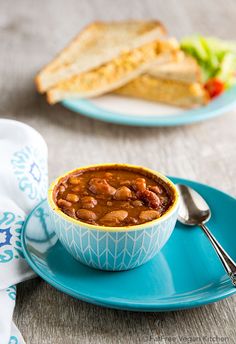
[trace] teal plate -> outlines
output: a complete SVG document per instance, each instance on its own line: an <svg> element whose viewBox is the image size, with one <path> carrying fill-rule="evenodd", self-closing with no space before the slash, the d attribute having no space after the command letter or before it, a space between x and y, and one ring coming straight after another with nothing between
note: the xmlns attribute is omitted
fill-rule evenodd
<svg viewBox="0 0 236 344"><path fill-rule="evenodd" d="M206 106L191 110L182 110L151 102L136 100L118 96L112 96L110 95L90 100L65 100L61 102L65 107L73 111L95 119L113 123L138 126L173 126L190 124L212 118L221 115L230 110L236 107L236 85L211 102Z"/></svg>
<svg viewBox="0 0 236 344"><path fill-rule="evenodd" d="M187 228L178 223L170 239L158 255L150 261L142 266L133 270L122 272L108 272L96 270L83 265L70 256L57 239L49 220L47 201L45 200L38 205L31 213L25 223L22 234L22 245L26 259L35 272L51 285L63 292L81 300L98 305L119 309L139 311L168 311L195 307L214 302L234 294L236 290L232 285L213 249L202 231L197 228ZM185 183L200 192L209 204L212 210L212 217L209 223L209 227L213 233L232 257L236 260L236 235L235 231L236 225L236 199L214 188L195 182L177 178L171 178L176 183Z"/></svg>

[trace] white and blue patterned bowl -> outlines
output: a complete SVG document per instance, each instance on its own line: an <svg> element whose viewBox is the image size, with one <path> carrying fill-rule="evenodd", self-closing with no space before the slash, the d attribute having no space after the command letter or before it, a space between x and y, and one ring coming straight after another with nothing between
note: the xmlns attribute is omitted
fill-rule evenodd
<svg viewBox="0 0 236 344"><path fill-rule="evenodd" d="M63 213L57 206L53 199L53 191L59 180L68 174L73 172L73 170L60 177L56 181L52 183L48 193L48 199L50 211L50 215L54 229L58 237L62 244L71 255L82 263L91 267L103 270L117 271L133 269L143 264L156 255L168 240L175 226L178 213L178 193L176 187L169 179L157 172L144 168L136 166L124 164L119 164L122 167L128 166L128 167L145 170L147 172L155 175L167 183L173 192L174 197L174 201L172 205L164 215L158 219L140 225L121 227L107 227L91 225L72 218ZM75 171L82 169L105 165L93 165L74 170ZM105 164L110 167L117 164Z"/></svg>

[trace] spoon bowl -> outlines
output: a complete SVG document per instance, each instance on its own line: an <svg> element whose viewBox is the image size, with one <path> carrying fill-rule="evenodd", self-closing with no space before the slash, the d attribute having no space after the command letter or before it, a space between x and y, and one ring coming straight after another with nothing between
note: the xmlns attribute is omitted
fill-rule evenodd
<svg viewBox="0 0 236 344"><path fill-rule="evenodd" d="M211 215L211 211L209 206L200 194L193 189L186 186L186 185L181 184L176 185L180 195L180 206L178 216L178 221L186 225L194 226L202 223L206 223L210 219Z"/></svg>

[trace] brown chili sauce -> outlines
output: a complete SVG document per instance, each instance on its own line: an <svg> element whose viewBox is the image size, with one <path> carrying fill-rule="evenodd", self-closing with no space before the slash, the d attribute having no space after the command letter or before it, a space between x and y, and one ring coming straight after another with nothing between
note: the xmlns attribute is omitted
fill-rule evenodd
<svg viewBox="0 0 236 344"><path fill-rule="evenodd" d="M171 187L156 175L144 170L130 167L112 166L98 166L72 172L59 180L58 184L54 187L53 194L54 201L63 213L75 219L94 225L114 227L132 226L145 223L159 218L166 212L173 203L173 191Z"/></svg>

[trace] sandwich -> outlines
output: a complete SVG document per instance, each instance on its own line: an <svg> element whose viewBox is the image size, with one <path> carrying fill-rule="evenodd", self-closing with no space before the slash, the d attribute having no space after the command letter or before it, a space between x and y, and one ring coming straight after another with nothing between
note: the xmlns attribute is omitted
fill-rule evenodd
<svg viewBox="0 0 236 344"><path fill-rule="evenodd" d="M177 61L171 62L161 65L153 65L144 73L135 79L114 91L114 93L125 96L139 98L150 101L164 103L170 105L187 108L191 108L206 104L209 99L208 93L207 93L201 80L201 71L199 66L193 58L181 52Z"/></svg>
<svg viewBox="0 0 236 344"><path fill-rule="evenodd" d="M90 71L76 75L57 84L47 91L47 99L50 104L53 104L61 100L68 98L87 98L96 97L114 90L126 84L146 71L152 64L159 65L171 60L176 57L175 52L177 45L174 41L167 41L169 42L156 41L146 44L139 48L134 49L130 52L120 54L117 58Z"/></svg>
<svg viewBox="0 0 236 344"><path fill-rule="evenodd" d="M59 53L57 57L40 71L36 77L36 85L38 90L43 93L53 86L62 81L69 78L74 75L82 73L98 67L103 64L110 61L119 56L121 52L127 52L160 38L167 34L163 25L157 21L140 21L130 20L132 21L114 22L95 22L90 24L83 30Z"/></svg>
<svg viewBox="0 0 236 344"><path fill-rule="evenodd" d="M179 44L175 39L171 39L167 37L165 29L162 24L156 21L125 21L127 22L104 23L94 23L89 26L81 33L50 63L40 71L36 77L36 86L39 92L47 92L47 100L52 104L66 98L87 98L97 96L111 91L122 86L135 78L146 70L152 63L159 64L165 63L174 60L179 49Z"/></svg>

